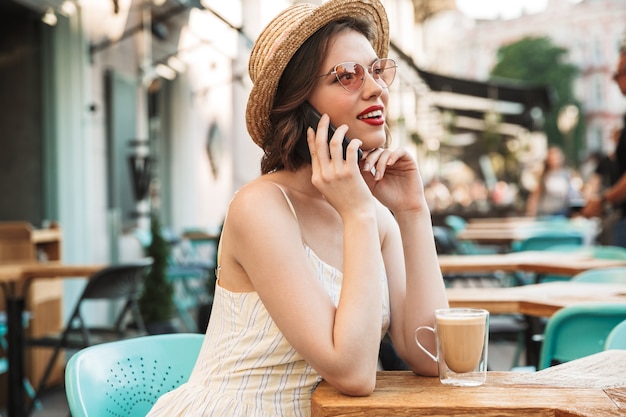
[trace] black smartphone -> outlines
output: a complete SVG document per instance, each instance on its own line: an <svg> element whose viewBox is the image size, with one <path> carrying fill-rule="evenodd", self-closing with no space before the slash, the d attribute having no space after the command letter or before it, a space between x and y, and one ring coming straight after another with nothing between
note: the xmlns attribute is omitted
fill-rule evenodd
<svg viewBox="0 0 626 417"><path fill-rule="evenodd" d="M307 100L303 103L307 124L315 130L317 130L321 115ZM296 145L297 152L306 160L310 163L311 159L310 153L306 139L306 133ZM343 158L346 159L347 147L350 141L347 137L344 137L343 142ZM328 140L330 141L336 129L331 123L329 123L328 134ZM358 149L358 160L362 159L362 153L361 149Z"/></svg>

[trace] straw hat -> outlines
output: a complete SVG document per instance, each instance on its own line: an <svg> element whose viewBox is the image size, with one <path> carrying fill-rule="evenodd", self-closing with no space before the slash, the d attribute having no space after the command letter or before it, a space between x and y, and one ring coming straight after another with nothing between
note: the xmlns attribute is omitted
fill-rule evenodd
<svg viewBox="0 0 626 417"><path fill-rule="evenodd" d="M330 0L319 6L308 4L297 4L290 6L273 19L259 36L251 52L249 64L249 74L254 84L247 104L246 121L248 131L254 142L260 146L270 137L272 130L269 115L272 108L279 80L289 61L304 42L319 29L328 23L346 17L361 17L373 23L377 29L377 37L373 41L373 48L379 57L387 57L389 45L388 21L384 6L377 0Z"/></svg>

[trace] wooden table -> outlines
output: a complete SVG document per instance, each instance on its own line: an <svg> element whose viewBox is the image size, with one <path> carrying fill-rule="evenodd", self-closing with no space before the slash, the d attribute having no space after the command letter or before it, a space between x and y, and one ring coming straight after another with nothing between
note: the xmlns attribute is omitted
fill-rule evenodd
<svg viewBox="0 0 626 417"><path fill-rule="evenodd" d="M570 305L587 302L626 302L626 284L591 283L573 282L564 281L505 288L450 288L446 290L450 307L470 307L487 309L492 314L522 314L535 317L549 317L562 308Z"/></svg>
<svg viewBox="0 0 626 417"><path fill-rule="evenodd" d="M530 217L514 217L512 218L473 219L468 222L465 229L459 232L456 237L461 240L469 240L481 244L492 244L510 247L513 242L524 240L532 236L546 231L561 230L565 229L579 232L588 237L593 230L593 225L587 221L561 219L557 220L541 220Z"/></svg>
<svg viewBox="0 0 626 417"><path fill-rule="evenodd" d="M376 390L369 397L350 397L341 394L324 381L317 387L312 397L312 417L349 416L471 416L498 417L502 416L581 417L585 416L604 417L626 415L626 351L613 350L604 352L533 373L501 372L488 372L486 384L476 387L452 387L442 385L437 378L419 377L410 372L402 371L378 372Z"/></svg>
<svg viewBox="0 0 626 417"><path fill-rule="evenodd" d="M4 293L7 312L7 324L8 332L7 336L8 348L7 354L8 364L8 399L7 412L9 417L21 417L26 415L24 394L22 382L25 374L24 353L25 346L24 335L24 329L22 325L22 316L25 309L25 300L30 282L34 279L56 278L63 277L88 277L105 266L103 265L69 265L56 262L42 263L34 263L18 264L0 264L0 283Z"/></svg>
<svg viewBox="0 0 626 417"><path fill-rule="evenodd" d="M505 254L469 255L438 255L439 262L442 273L465 273L502 271L509 272L532 272L544 274L567 275L575 275L586 270L605 267L626 266L626 260L598 259L586 254L564 253L558 253L543 251L525 251Z"/></svg>

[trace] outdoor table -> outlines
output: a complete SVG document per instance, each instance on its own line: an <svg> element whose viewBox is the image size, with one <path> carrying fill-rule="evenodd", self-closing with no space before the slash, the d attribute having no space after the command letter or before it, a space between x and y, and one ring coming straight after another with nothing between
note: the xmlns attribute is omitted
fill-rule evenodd
<svg viewBox="0 0 626 417"><path fill-rule="evenodd" d="M521 241L538 234L551 231L565 229L579 232L588 238L591 237L595 230L593 224L588 221L582 221L578 219L568 219L548 220L529 217L513 217L511 218L473 219L467 222L466 228L458 233L456 237L460 240L469 240L481 244L495 244L510 248L513 243L517 241Z"/></svg>
<svg viewBox="0 0 626 417"><path fill-rule="evenodd" d="M314 391L311 403L312 417L349 416L482 416L486 417L515 416L557 416L580 417L586 416L603 417L626 415L626 350L610 350L532 373L506 372L488 372L486 383L477 387L452 387L441 384L437 377L420 377L409 371L384 371L378 373L376 388L372 395L365 397L352 397L343 395L324 381Z"/></svg>
<svg viewBox="0 0 626 417"><path fill-rule="evenodd" d="M546 251L524 251L502 254L458 255L439 255L438 259L442 273L465 273L502 271L507 272L531 272L544 274L567 275L574 275L587 270L597 268L620 266L626 266L626 260L599 259L587 254L575 253L557 253Z"/></svg>
<svg viewBox="0 0 626 417"><path fill-rule="evenodd" d="M512 287L482 288L465 288L461 287L449 288L446 291L450 307L467 307L487 309L492 314L522 314L535 317L549 317L562 308L570 305L587 302L626 302L626 284L575 282L563 281Z"/></svg>
<svg viewBox="0 0 626 417"><path fill-rule="evenodd" d="M0 263L0 284L4 293L7 318L7 337L8 349L7 353L8 367L8 396L7 413L9 417L21 417L26 416L24 392L22 383L25 373L24 354L25 344L22 317L25 307L26 294L31 281L35 279L44 279L66 277L88 277L105 266L103 265L70 265L57 262L40 263L33 262L29 263L14 263L6 264Z"/></svg>

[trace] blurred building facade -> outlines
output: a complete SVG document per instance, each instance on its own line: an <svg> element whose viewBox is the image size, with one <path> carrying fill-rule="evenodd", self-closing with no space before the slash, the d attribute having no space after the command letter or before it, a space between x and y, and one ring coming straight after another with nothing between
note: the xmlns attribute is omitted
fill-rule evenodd
<svg viewBox="0 0 626 417"><path fill-rule="evenodd" d="M557 45L570 51L568 61L580 68L580 75L575 85L575 93L583 108L583 116L586 122L585 149L579 149L581 159L592 151L611 151L613 147L612 132L622 124L622 116L626 108L626 103L611 78L618 60L618 48L626 38L626 2L622 0L548 0L546 9L540 13L526 14L514 19L474 20L457 12L441 13L426 23L425 64L430 70L455 76L481 80L487 79L491 68L495 65L498 48L526 37L548 36Z"/></svg>

